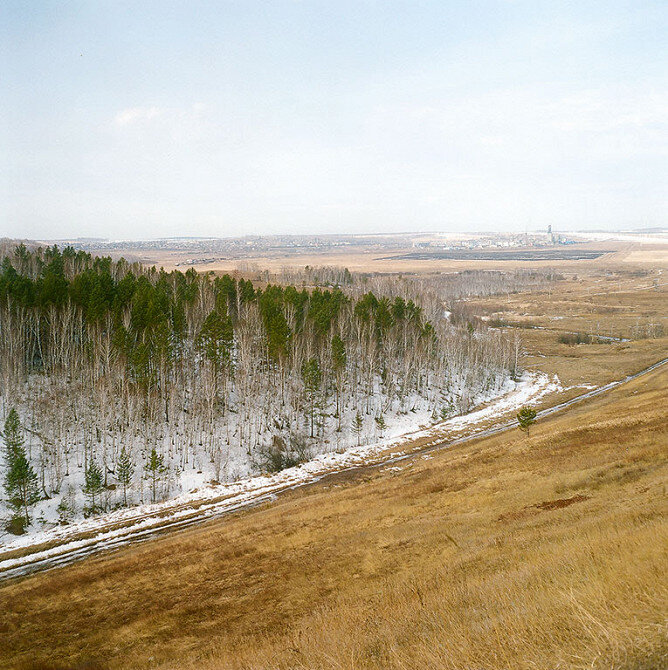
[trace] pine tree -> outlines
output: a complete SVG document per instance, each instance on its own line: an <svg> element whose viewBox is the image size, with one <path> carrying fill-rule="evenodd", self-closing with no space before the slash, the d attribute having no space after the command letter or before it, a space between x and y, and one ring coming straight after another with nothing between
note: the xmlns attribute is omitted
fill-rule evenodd
<svg viewBox="0 0 668 670"><path fill-rule="evenodd" d="M519 428L527 434L527 437L529 437L530 427L535 423L537 414L536 410L531 407L528 406L521 408L517 415L517 419L519 423Z"/></svg>
<svg viewBox="0 0 668 670"><path fill-rule="evenodd" d="M84 494L88 497L90 502L89 510L92 514L97 510L96 497L104 490L103 476L102 469L92 457L85 472L85 477L83 489Z"/></svg>
<svg viewBox="0 0 668 670"><path fill-rule="evenodd" d="M357 434L357 445L360 446L360 442L361 434L363 430L363 419L358 410L353 421L352 426L353 431Z"/></svg>
<svg viewBox="0 0 668 670"><path fill-rule="evenodd" d="M347 357L344 343L339 335L334 335L332 339L332 367L336 382L336 415L339 420L338 426L340 430L340 394L347 361Z"/></svg>
<svg viewBox="0 0 668 670"><path fill-rule="evenodd" d="M318 402L318 398L320 387L322 380L322 373L317 358L312 358L303 364L302 369L302 375L308 403L307 414L310 424L310 437L314 438L315 409Z"/></svg>
<svg viewBox="0 0 668 670"><path fill-rule="evenodd" d="M6 456L8 460L8 465L14 453L24 445L24 439L22 434L19 416L16 410L13 407L9 412L6 419L2 433L6 451Z"/></svg>
<svg viewBox="0 0 668 670"><path fill-rule="evenodd" d="M167 469L164 463L164 456L158 454L155 448L153 448L145 465L146 475L151 482L152 502L155 502L157 498L157 484L162 475L166 472Z"/></svg>
<svg viewBox="0 0 668 670"><path fill-rule="evenodd" d="M123 488L123 493L124 505L127 506L127 489L131 484L133 475L135 470L135 466L128 451L126 449L123 445L117 463L117 477Z"/></svg>
<svg viewBox="0 0 668 670"><path fill-rule="evenodd" d="M29 510L39 499L38 478L29 462L23 445L24 439L21 430L20 422L17 411L12 408L7 417L2 435L5 443L6 462L7 468L5 476L4 486L9 504L14 511L15 518L20 519L21 526L30 524L30 517Z"/></svg>
<svg viewBox="0 0 668 670"><path fill-rule="evenodd" d="M26 526L30 524L29 509L40 500L37 476L27 459L24 447L19 447L14 453L5 476L5 488L10 506L14 509L15 516L21 518Z"/></svg>
<svg viewBox="0 0 668 670"><path fill-rule="evenodd" d="M375 418L375 421L379 430L381 439L382 439L383 435L383 433L385 430L387 426L385 419L383 414L380 414L379 416Z"/></svg>
<svg viewBox="0 0 668 670"><path fill-rule="evenodd" d="M234 340L234 335L232 322L230 318L227 314L222 314L218 311L214 310L206 318L195 343L197 347L215 367L217 371L229 363L231 356L231 351Z"/></svg>

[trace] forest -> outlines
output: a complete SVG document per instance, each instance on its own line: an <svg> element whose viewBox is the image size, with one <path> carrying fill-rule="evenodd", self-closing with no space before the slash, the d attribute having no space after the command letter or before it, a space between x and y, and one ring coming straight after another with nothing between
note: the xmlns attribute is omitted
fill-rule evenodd
<svg viewBox="0 0 668 670"><path fill-rule="evenodd" d="M475 404L501 393L520 373L520 343L453 308L449 301L464 293L462 276L429 285L383 277L357 277L345 271L305 271L280 282L252 281L241 276L198 274L194 270L169 272L56 246L31 249L21 245L3 254L0 275L0 387L2 416L33 473L33 498L48 499L60 522L125 505L158 501L192 487L290 467L326 450L340 450L374 441L424 420L436 422L469 410ZM467 278L478 292L494 291L495 273ZM29 523L29 511L10 496L6 506ZM1 466L7 474L13 461L8 451Z"/></svg>

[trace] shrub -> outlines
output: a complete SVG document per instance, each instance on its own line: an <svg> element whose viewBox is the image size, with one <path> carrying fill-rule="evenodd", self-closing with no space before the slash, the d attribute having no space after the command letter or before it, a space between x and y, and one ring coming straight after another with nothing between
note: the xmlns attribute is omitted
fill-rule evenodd
<svg viewBox="0 0 668 670"><path fill-rule="evenodd" d="M593 341L591 336L585 333L563 333L559 335L558 340L559 343L570 345L572 346L578 344L591 344Z"/></svg>
<svg viewBox="0 0 668 670"><path fill-rule="evenodd" d="M28 524L24 515L15 515L6 523L5 528L8 532L14 535L21 535L26 532L26 528Z"/></svg>
<svg viewBox="0 0 668 670"><path fill-rule="evenodd" d="M272 440L272 444L261 448L259 453L260 457L259 465L262 470L274 473L300 464L310 459L310 452L304 440L295 435L290 436L290 445L280 436L275 435Z"/></svg>

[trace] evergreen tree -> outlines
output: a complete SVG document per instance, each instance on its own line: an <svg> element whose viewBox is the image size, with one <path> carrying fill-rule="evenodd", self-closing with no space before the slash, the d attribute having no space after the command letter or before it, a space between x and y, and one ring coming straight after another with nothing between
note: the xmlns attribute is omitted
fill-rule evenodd
<svg viewBox="0 0 668 670"><path fill-rule="evenodd" d="M347 359L344 342L339 335L334 335L332 339L332 366L335 373L337 373L345 369Z"/></svg>
<svg viewBox="0 0 668 670"><path fill-rule="evenodd" d="M37 476L26 457L25 451L22 447L15 453L5 477L5 487L10 505L14 509L16 516L22 516L26 525L30 524L29 509L40 500Z"/></svg>
<svg viewBox="0 0 668 670"><path fill-rule="evenodd" d="M151 482L152 502L155 502L157 498L157 484L160 479L167 469L164 463L164 456L158 454L155 448L153 448L150 454L147 462L145 466L146 476Z"/></svg>
<svg viewBox="0 0 668 670"><path fill-rule="evenodd" d="M19 415L13 407L9 412L5 421L4 428L2 432L2 436L5 444L6 456L8 464L10 463L14 453L22 447L24 443L24 438L21 429Z"/></svg>
<svg viewBox="0 0 668 670"><path fill-rule="evenodd" d="M14 510L14 516L21 520L21 525L30 525L29 509L39 501L38 478L27 458L24 448L20 445L13 452L8 462L8 467L5 477L4 485L10 507Z"/></svg>
<svg viewBox="0 0 668 670"><path fill-rule="evenodd" d="M2 434L5 444L5 453L7 469L5 476L4 485L10 507L14 510L14 517L20 520L21 527L31 524L29 510L39 499L38 481L37 476L29 462L23 445L24 439L21 430L20 422L17 411L12 407L7 417Z"/></svg>
<svg viewBox="0 0 668 670"><path fill-rule="evenodd" d="M126 449L123 445L117 463L117 477L123 488L123 493L124 505L127 506L127 489L131 484L133 475L135 470L135 466L128 451Z"/></svg>
<svg viewBox="0 0 668 670"><path fill-rule="evenodd" d="M533 407L526 406L519 410L517 415L517 419L519 423L519 428L527 434L527 437L529 437L530 427L535 423L537 414L536 410Z"/></svg>
<svg viewBox="0 0 668 670"><path fill-rule="evenodd" d="M213 395L217 400L219 393L219 378L222 372L231 366L232 352L234 341L234 333L232 320L225 311L214 310L207 316L195 342L197 348L204 357L210 362L213 372ZM226 309L223 304L222 309Z"/></svg>
<svg viewBox="0 0 668 670"><path fill-rule="evenodd" d="M231 320L226 314L222 314L218 311L214 309L206 318L197 338L196 345L206 358L212 362L217 370L229 363L231 355L231 351L233 343L233 328Z"/></svg>
<svg viewBox="0 0 668 670"><path fill-rule="evenodd" d="M361 434L363 430L363 419L358 410L353 421L352 426L353 431L357 434L357 445L360 446Z"/></svg>
<svg viewBox="0 0 668 670"><path fill-rule="evenodd" d="M302 365L302 374L307 400L307 415L310 425L310 437L314 438L315 411L319 398L320 385L322 381L322 372L316 358L311 358Z"/></svg>
<svg viewBox="0 0 668 670"><path fill-rule="evenodd" d="M104 488L103 475L101 467L97 464L95 460L91 458L85 472L85 476L83 490L90 502L89 510L92 514L97 510L96 497L100 495Z"/></svg>
<svg viewBox="0 0 668 670"><path fill-rule="evenodd" d="M381 439L382 439L383 435L383 433L385 430L387 426L385 419L383 414L380 414L379 416L375 418L375 421L379 430Z"/></svg>
<svg viewBox="0 0 668 670"><path fill-rule="evenodd" d="M64 274L64 269L62 255L55 244L49 251L50 261L45 267L43 274L40 280L40 296L42 304L51 304L60 305L64 303L67 297L68 282Z"/></svg>
<svg viewBox="0 0 668 670"><path fill-rule="evenodd" d="M338 420L338 431L341 426L340 409L340 398L345 372L347 362L347 358L344 341L337 333L332 339L332 351L331 355L332 363L332 369L335 377L336 393L336 416Z"/></svg>
<svg viewBox="0 0 668 670"><path fill-rule="evenodd" d="M291 331L281 306L282 294L282 288L274 286L269 286L259 298L259 305L265 327L267 342L267 349L269 357L274 361L279 361L288 353L288 344L291 335Z"/></svg>

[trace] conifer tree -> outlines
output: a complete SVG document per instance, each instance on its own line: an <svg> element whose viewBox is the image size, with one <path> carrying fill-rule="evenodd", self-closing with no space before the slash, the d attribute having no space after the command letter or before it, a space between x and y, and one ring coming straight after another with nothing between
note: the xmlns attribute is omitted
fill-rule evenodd
<svg viewBox="0 0 668 670"><path fill-rule="evenodd" d="M537 413L533 407L526 406L519 410L517 415L517 419L519 423L519 428L529 436L530 430L531 425L535 424Z"/></svg>
<svg viewBox="0 0 668 670"><path fill-rule="evenodd" d="M353 431L357 434L357 446L361 446L360 445L361 434L363 430L363 419L358 410L353 421L352 426Z"/></svg>
<svg viewBox="0 0 668 670"><path fill-rule="evenodd" d="M17 412L13 407L7 417L2 435L5 443L5 451L7 470L5 476L4 486L9 504L14 511L15 517L20 518L23 525L30 525L29 509L39 500L38 480L37 476L29 462L23 445L24 441Z"/></svg>
<svg viewBox="0 0 668 670"><path fill-rule="evenodd" d="M215 367L217 371L230 362L231 350L233 343L233 328L231 320L227 315L215 310L209 314L205 320L196 342L198 348Z"/></svg>
<svg viewBox="0 0 668 670"><path fill-rule="evenodd" d="M101 468L93 458L91 458L85 471L83 491L90 502L89 511L94 514L97 509L96 497L100 495L104 488L103 477L103 473Z"/></svg>
<svg viewBox="0 0 668 670"><path fill-rule="evenodd" d="M160 479L167 469L164 463L164 456L157 453L156 449L153 448L145 465L146 477L150 480L151 484L152 502L155 502L157 498L157 484Z"/></svg>
<svg viewBox="0 0 668 670"><path fill-rule="evenodd" d="M15 408L11 408L7 416L2 434L8 458L11 458L11 454L17 449L21 447L24 443L24 439L22 434L19 416Z"/></svg>
<svg viewBox="0 0 668 670"><path fill-rule="evenodd" d="M135 466L128 451L126 449L123 445L117 463L117 476L119 481L123 487L123 493L124 505L127 506L127 489L131 484L133 475L135 470Z"/></svg>
<svg viewBox="0 0 668 670"><path fill-rule="evenodd" d="M332 367L334 374L336 386L336 415L339 420L339 430L340 428L340 397L347 361L347 357L344 343L340 336L337 334L332 337Z"/></svg>
<svg viewBox="0 0 668 670"><path fill-rule="evenodd" d="M302 366L302 374L307 400L307 415L310 425L310 437L314 438L315 409L318 404L318 398L322 377L322 373L317 358L311 358Z"/></svg>

